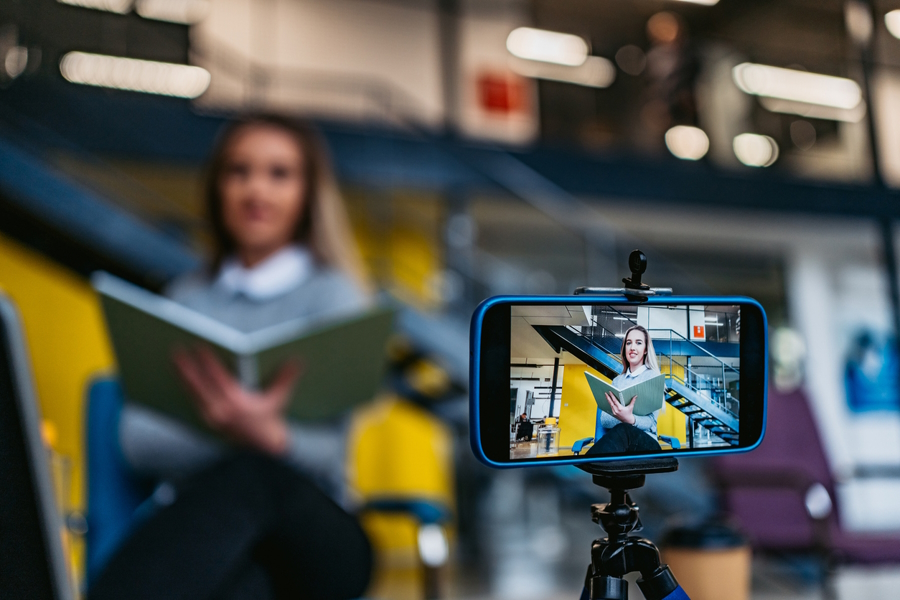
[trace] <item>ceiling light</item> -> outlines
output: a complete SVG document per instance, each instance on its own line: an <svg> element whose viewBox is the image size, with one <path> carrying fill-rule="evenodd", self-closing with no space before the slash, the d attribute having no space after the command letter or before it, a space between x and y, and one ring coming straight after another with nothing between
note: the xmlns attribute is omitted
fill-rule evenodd
<svg viewBox="0 0 900 600"><path fill-rule="evenodd" d="M200 67L78 52L68 52L60 62L60 73L70 82L125 90L188 98L196 98L208 88L210 81L210 72Z"/></svg>
<svg viewBox="0 0 900 600"><path fill-rule="evenodd" d="M696 127L679 125L668 130L665 135L665 141L666 145L672 154L678 158L686 160L698 160L707 154L709 147L709 140L704 131Z"/></svg>
<svg viewBox="0 0 900 600"><path fill-rule="evenodd" d="M850 79L764 65L749 63L742 63L733 68L732 72L735 83L743 91L749 94L847 110L857 107L862 99L862 93L858 84Z"/></svg>
<svg viewBox="0 0 900 600"><path fill-rule="evenodd" d="M861 121L866 113L866 102L861 102L851 110L844 109L766 97L760 97L759 102L766 109L772 112L797 115L812 118L855 123Z"/></svg>
<svg viewBox="0 0 900 600"><path fill-rule="evenodd" d="M588 43L580 36L525 27L514 29L508 36L506 45L509 52L520 58L569 66L580 66L586 61L589 51Z"/></svg>
<svg viewBox="0 0 900 600"><path fill-rule="evenodd" d="M60 3L87 8L106 11L121 14L125 14L130 11L133 0L58 0Z"/></svg>
<svg viewBox="0 0 900 600"><path fill-rule="evenodd" d="M889 32L896 38L900 39L900 9L896 10L893 10L885 14L885 24Z"/></svg>
<svg viewBox="0 0 900 600"><path fill-rule="evenodd" d="M579 66L570 66L525 60L511 60L510 67L513 71L520 75L531 78L558 81L596 88L607 88L614 82L616 75L616 70L612 62L605 58L596 56L590 56Z"/></svg>
<svg viewBox="0 0 900 600"><path fill-rule="evenodd" d="M209 13L209 0L136 0L135 11L142 17L150 19L190 25L199 22Z"/></svg>
<svg viewBox="0 0 900 600"><path fill-rule="evenodd" d="M681 0L679 1L695 4L710 6L716 5L720 0Z"/></svg>
<svg viewBox="0 0 900 600"><path fill-rule="evenodd" d="M772 165L777 159L779 155L779 149L777 144L774 139L768 136L749 133L744 133L735 137L733 141L733 149L735 154L739 161L745 165L755 167L767 167Z"/></svg>

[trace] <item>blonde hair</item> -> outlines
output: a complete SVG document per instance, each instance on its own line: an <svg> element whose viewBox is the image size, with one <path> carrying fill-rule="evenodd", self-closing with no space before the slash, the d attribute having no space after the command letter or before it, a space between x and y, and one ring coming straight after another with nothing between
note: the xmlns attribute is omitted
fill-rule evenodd
<svg viewBox="0 0 900 600"><path fill-rule="evenodd" d="M627 330L624 336L620 353L623 365L622 374L628 373L629 367L629 363L626 357L626 344L629 334L633 331L639 331L643 333L646 348L643 363L648 369L658 372L660 371L658 364L657 358L652 341L647 330L642 326L638 325L634 325Z"/></svg>
<svg viewBox="0 0 900 600"><path fill-rule="evenodd" d="M324 142L312 128L305 123L275 114L258 114L247 116L229 123L220 134L211 156L206 179L206 204L212 230L213 244L212 270L217 270L225 258L236 250L236 243L224 225L220 187L221 176L226 166L230 148L237 136L248 128L259 127L276 129L291 135L301 152L306 185L304 208L295 227L293 240L305 244L319 264L337 269L352 279L365 292L370 293L372 288L351 230L349 218L334 175Z"/></svg>

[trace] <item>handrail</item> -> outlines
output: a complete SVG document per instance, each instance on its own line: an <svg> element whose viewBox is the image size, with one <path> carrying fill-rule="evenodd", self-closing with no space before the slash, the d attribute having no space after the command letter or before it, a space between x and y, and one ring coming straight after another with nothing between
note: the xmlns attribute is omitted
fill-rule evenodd
<svg viewBox="0 0 900 600"><path fill-rule="evenodd" d="M671 334L674 334L683 341L692 345L720 363L725 367L739 374L739 370L721 360L721 359L700 346L695 342L686 338L672 329L668 329L652 328L647 331L658 331L669 332L671 339Z"/></svg>
<svg viewBox="0 0 900 600"><path fill-rule="evenodd" d="M86 150L77 143L42 124L4 104L0 104L0 129L8 139L30 155L39 158L67 177L101 193L104 198L128 211L138 215L146 224L163 235L171 237L171 232L161 225L169 217L187 230L194 230L202 225L202 221L186 210L184 206L153 190L109 162ZM59 157L47 152L48 148L61 148L76 154L77 158L103 175L108 181L102 182L62 162Z"/></svg>

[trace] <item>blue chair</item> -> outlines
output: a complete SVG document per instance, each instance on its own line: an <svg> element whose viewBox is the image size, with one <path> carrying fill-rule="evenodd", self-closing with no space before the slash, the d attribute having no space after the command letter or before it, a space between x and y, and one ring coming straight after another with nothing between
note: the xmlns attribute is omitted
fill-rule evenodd
<svg viewBox="0 0 900 600"><path fill-rule="evenodd" d="M595 428L595 433L594 437L582 438L573 443L572 451L575 456L579 455L603 436L605 430L601 424L601 416L602 412L598 407L596 415ZM672 449L681 449L680 441L674 437L663 435L658 435L659 439L671 445Z"/></svg>
<svg viewBox="0 0 900 600"><path fill-rule="evenodd" d="M119 422L123 404L123 395L118 381L109 377L91 381L88 389L85 439L87 444L87 512L86 557L87 579L89 583L97 576L137 521L138 508L150 497L152 490L150 483L139 479L130 471L122 454L118 438Z"/></svg>

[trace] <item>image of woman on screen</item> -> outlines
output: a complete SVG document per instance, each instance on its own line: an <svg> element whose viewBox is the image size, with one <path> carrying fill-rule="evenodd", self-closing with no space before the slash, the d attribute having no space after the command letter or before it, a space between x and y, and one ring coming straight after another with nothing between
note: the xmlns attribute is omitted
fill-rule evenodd
<svg viewBox="0 0 900 600"><path fill-rule="evenodd" d="M588 455L599 455L652 451L660 449L657 436L657 418L659 410L645 416L633 415L635 397L622 404L612 393L607 392L606 397L612 410L612 415L601 411L601 424L605 431L603 435L588 451ZM611 382L614 386L623 387L646 381L660 374L656 354L647 330L643 326L635 325L628 329L623 340L621 355L624 370Z"/></svg>
<svg viewBox="0 0 900 600"><path fill-rule="evenodd" d="M260 598L311 597L337 600L360 597L368 583L372 560L370 545L356 518L342 507L346 423L341 420L307 425L287 422L285 411L292 387L303 374L304 365L287 363L268 389L246 390L208 348L182 348L172 356L205 424L232 443L225 446L175 420L138 406L126 404L118 426L123 459L134 475L156 486L153 507L92 580L88 598ZM176 278L165 292L171 299L241 331L250 332L301 319L312 325L354 314L371 306L369 288L323 144L309 127L282 116L264 114L242 118L226 125L211 156L205 195L213 250L208 268Z"/></svg>

